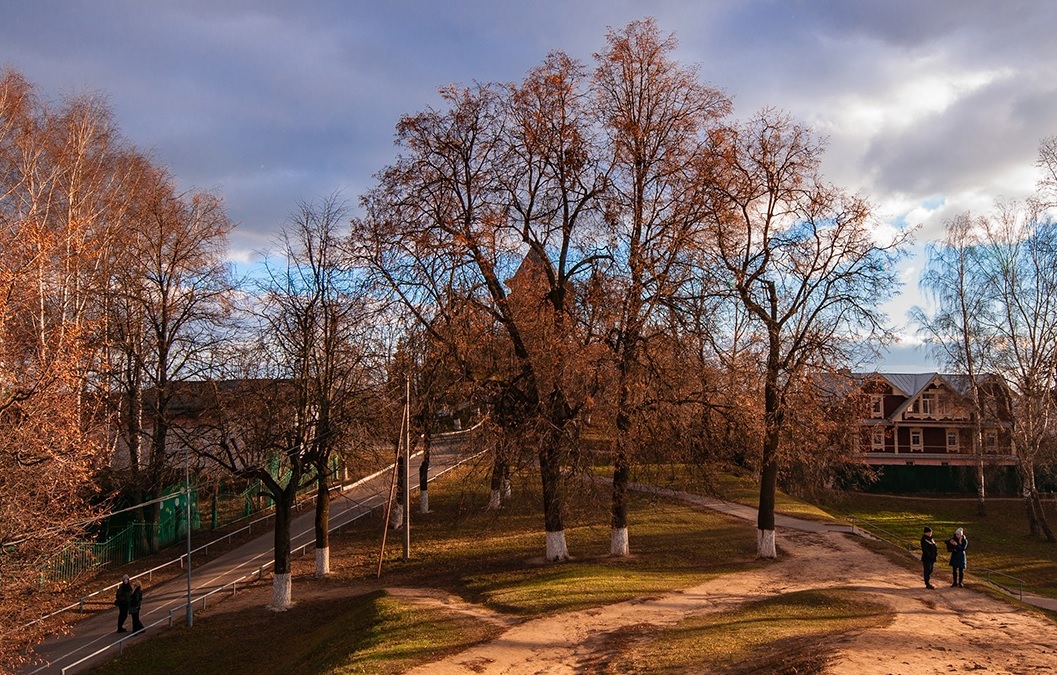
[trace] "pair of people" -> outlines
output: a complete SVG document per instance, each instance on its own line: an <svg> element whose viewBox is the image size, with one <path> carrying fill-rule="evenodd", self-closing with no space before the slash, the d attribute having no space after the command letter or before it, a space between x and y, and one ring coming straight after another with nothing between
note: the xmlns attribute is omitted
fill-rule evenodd
<svg viewBox="0 0 1057 675"><path fill-rule="evenodd" d="M129 575L124 575L120 584L117 589L114 603L119 611L117 633L127 632L123 625L130 614L131 615L133 632L139 632L145 629L139 617L143 598L141 585L139 581L130 581Z"/></svg>
<svg viewBox="0 0 1057 675"><path fill-rule="evenodd" d="M952 569L952 587L963 587L964 577L964 572L967 566L966 550L968 545L968 541L962 528L957 528L952 537L946 541L947 551L951 553L949 564ZM923 575L926 588L931 589L935 588L930 582L931 577L935 563L938 557L938 547L933 537L933 530L926 526L920 543L922 553Z"/></svg>

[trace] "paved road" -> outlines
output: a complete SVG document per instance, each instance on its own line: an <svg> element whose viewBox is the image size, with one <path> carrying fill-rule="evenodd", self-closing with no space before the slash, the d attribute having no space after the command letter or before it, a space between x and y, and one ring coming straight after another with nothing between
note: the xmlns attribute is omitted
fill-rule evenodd
<svg viewBox="0 0 1057 675"><path fill-rule="evenodd" d="M26 674L66 674L79 672L119 654L126 645L140 641L173 625L186 624L187 583L185 575L145 588L141 619L147 630L140 634L116 634L117 609L111 610L73 624L68 634L52 637L35 649L47 663L26 668L19 672ZM258 571L273 560L273 535L271 527L262 525L263 535L199 568L192 565L191 598L196 610L221 599L232 592L232 582ZM392 467L361 480L333 494L330 510L330 525L332 530L356 520L378 507L384 507L389 495ZM431 480L467 457L456 452L457 444L440 440L434 442L430 466ZM294 551L307 543L309 551L314 550L314 509L306 509L291 522L291 546ZM417 488L420 454L411 459L411 487ZM414 510L417 502L413 492L411 503ZM127 620L125 627L131 629L131 620Z"/></svg>

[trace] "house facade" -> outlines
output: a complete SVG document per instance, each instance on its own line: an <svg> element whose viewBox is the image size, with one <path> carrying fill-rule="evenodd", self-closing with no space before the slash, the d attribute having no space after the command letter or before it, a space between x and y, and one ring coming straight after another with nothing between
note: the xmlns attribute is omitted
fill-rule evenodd
<svg viewBox="0 0 1057 675"><path fill-rule="evenodd" d="M1009 433L1011 418L1008 398L1000 380L986 376L978 379L983 405L980 423L983 440L980 449L975 429L976 422L972 404L970 380L967 376L932 373L909 374L877 373L862 374L855 377L865 404L865 413L859 424L859 454L867 464L874 466L974 466L980 456L990 466L1012 466L1016 464Z"/></svg>

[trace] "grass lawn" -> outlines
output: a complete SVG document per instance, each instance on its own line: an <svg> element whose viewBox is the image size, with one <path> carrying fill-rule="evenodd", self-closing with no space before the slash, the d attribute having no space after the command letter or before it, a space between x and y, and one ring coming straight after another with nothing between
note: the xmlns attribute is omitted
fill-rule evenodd
<svg viewBox="0 0 1057 675"><path fill-rule="evenodd" d="M516 480L514 496L500 511L488 511L488 477L483 467L452 472L430 486L431 514L412 513L411 559L401 560L401 537L390 535L381 578L376 579L381 533L380 518L368 519L331 537L331 577L313 579L311 555L294 562L294 608L277 614L258 605L233 608L238 599L216 605L196 615L194 628L165 630L91 672L125 675L175 671L201 673L399 673L499 635L502 627L439 605L426 607L382 590L387 587L434 588L510 617L525 618L594 607L690 586L755 565L756 533L753 525L684 503L638 494L631 500L631 557L609 558L608 491L604 485L581 484L564 522L572 561L547 564L536 475ZM633 628L607 636L615 660L598 666L598 673L715 670L736 674L751 650L753 669L793 662L802 673L822 669L834 638L886 624L892 617L883 609L844 589L783 594L723 614L689 618L665 630ZM925 522L942 535L960 524L970 536L970 574L986 565L1032 581L1031 588L1057 595L1057 548L1028 539L1016 526L1023 521L1019 502L995 502L987 519L977 518L974 501L913 500L854 495L822 509L779 494L778 511L802 517L852 517L872 522L916 543ZM694 476L690 471L641 472L634 480L756 505L756 490L749 476ZM271 598L265 581L259 591Z"/></svg>
<svg viewBox="0 0 1057 675"><path fill-rule="evenodd" d="M838 517L854 519L867 527L876 526L893 533L907 545L917 549L924 526L931 526L941 550L936 572L941 581L947 578L947 555L942 542L951 536L957 527L962 527L969 540L968 559L968 573L984 577L988 568L1025 581L1025 590L1057 598L1057 545L1029 535L1023 501L1018 499L989 500L987 516L978 516L975 500L934 497L913 498L879 495L855 494L844 496L825 508ZM1050 523L1057 528L1057 514L1052 503L1047 505ZM1009 585L1011 580L994 577L996 581Z"/></svg>
<svg viewBox="0 0 1057 675"><path fill-rule="evenodd" d="M702 672L749 673L771 672L796 673L822 672L839 637L889 624L894 616L885 605L865 600L857 592L840 589L827 589L787 593L748 604L734 611L700 617L692 617L659 632L626 633L609 639L621 642L620 656L608 663L602 673Z"/></svg>
<svg viewBox="0 0 1057 675"><path fill-rule="evenodd" d="M621 560L608 557L610 534L605 504L588 503L571 509L566 520L566 536L573 560L560 564L545 564L541 509L529 478L499 512L484 510L488 500L487 480L479 476L470 481L457 481L454 472L430 488L431 514L413 514L411 558L401 561L399 539L390 535L382 578L375 580L381 536L379 519L331 536L332 575L325 580L313 579L310 555L294 563L294 608L277 614L259 607L236 611L226 610L224 603L197 615L193 629L175 628L127 649L123 655L91 672L110 674L136 674L177 671L209 674L241 672L250 662L257 673L394 673L463 649L499 633L495 625L440 609L424 609L380 589L387 586L435 588L511 616L526 617L593 607L690 586L755 563L755 530L744 523L708 510L662 499L635 498L632 502L632 556ZM343 586L362 587L364 592L297 602L299 589L323 586L336 589Z"/></svg>

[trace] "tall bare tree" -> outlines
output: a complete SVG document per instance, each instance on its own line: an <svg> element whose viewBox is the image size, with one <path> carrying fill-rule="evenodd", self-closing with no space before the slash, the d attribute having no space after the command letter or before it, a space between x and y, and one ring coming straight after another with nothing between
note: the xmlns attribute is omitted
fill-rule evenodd
<svg viewBox="0 0 1057 675"><path fill-rule="evenodd" d="M1041 213L1039 202L1030 199L1026 202L1008 201L998 203L995 215L984 220L983 245L983 274L972 292L985 294L990 307L985 317L993 319L985 329L991 336L988 346L990 362L996 372L1003 376L1012 394L1013 420L1012 438L1022 478L1026 509L1033 535L1041 529L1048 541L1057 541L1042 508L1036 477L1040 464L1053 462L1057 445L1057 402L1053 399L1057 384L1057 224Z"/></svg>
<svg viewBox="0 0 1057 675"><path fill-rule="evenodd" d="M610 30L606 51L596 55L597 66L593 80L600 122L605 126L610 166L606 210L615 244L609 252L617 271L609 275L620 287L616 294L620 308L611 341L617 361L616 441L613 478L611 555L628 556L627 487L632 451L632 428L643 411L648 343L665 332L660 319L690 277L693 243L703 225L706 201L697 195L702 186L695 173L706 151L707 130L713 122L730 111L730 100L719 91L699 83L697 69L680 66L672 57L677 43L673 36L662 37L653 19L633 22L620 31Z"/></svg>
<svg viewBox="0 0 1057 675"><path fill-rule="evenodd" d="M329 574L329 513L331 462L337 451L352 440L356 429L365 421L363 408L359 404L365 397L369 383L365 366L364 335L367 325L364 295L358 291L358 281L342 246L348 211L335 195L310 203L303 203L282 230L280 241L283 258L279 266L270 265L264 288L264 306L261 313L268 334L267 341L276 348L277 368L290 382L294 400L291 445L302 447L315 473L316 489L315 531L316 547L316 576Z"/></svg>
<svg viewBox="0 0 1057 675"><path fill-rule="evenodd" d="M920 285L935 301L938 310L930 316L921 308L913 308L910 315L926 335L926 339L948 369L967 375L973 419L973 450L976 462L977 506L979 515L986 515L986 484L983 421L984 413L981 364L986 364L992 340L986 326L994 322L993 305L978 286L983 277L980 235L983 231L983 223L966 212L946 222L946 239L928 247L926 265Z"/></svg>
<svg viewBox="0 0 1057 675"><path fill-rule="evenodd" d="M398 127L398 137L407 153L381 175L381 185L364 201L369 215L361 224L362 251L395 295L434 338L457 348L447 327L460 317L486 316L504 337L509 360L500 369L483 373L464 353L455 356L469 378L493 383L496 412L509 432L515 429L536 447L543 488L547 559L558 560L568 557L563 521L562 470L575 420L584 402L583 380L567 366L570 354L578 349L570 313L572 279L591 264L591 254L577 248L576 234L594 214L592 203L601 185L584 118L584 97L577 84L583 79L582 68L562 54L553 54L518 87L481 86L441 91L448 108L405 117Z"/></svg>
<svg viewBox="0 0 1057 675"><path fill-rule="evenodd" d="M220 198L205 192L176 192L171 176L156 171L137 212L133 230L124 242L124 257L111 282L116 298L110 307L116 312L110 324L116 332L112 344L114 384L126 388L122 393L129 406L121 416L128 426L122 429L130 453L128 466L135 500L142 503L157 497L170 481L177 480L170 451L171 402L177 381L211 376L213 348L228 335L233 285L225 258L227 237L233 225L224 212ZM145 508L143 518L148 524L157 522L158 507ZM143 448L140 438L146 440L148 452L137 455ZM152 549L158 544L152 536L148 544Z"/></svg>
<svg viewBox="0 0 1057 675"><path fill-rule="evenodd" d="M764 110L747 123L733 125L713 135L712 156L721 160L705 170L715 215L703 244L711 251L718 269L727 275L731 293L744 307L763 333L762 363L764 426L758 519L758 554L762 557L776 557L774 509L783 433L786 429L790 393L801 387L810 374L834 369L845 363L854 347L866 339L883 339L891 333L878 307L894 293L898 282L892 264L909 235L900 231L888 237L875 228L868 203L824 182L818 172L823 145L804 127L776 111Z"/></svg>

